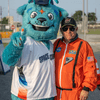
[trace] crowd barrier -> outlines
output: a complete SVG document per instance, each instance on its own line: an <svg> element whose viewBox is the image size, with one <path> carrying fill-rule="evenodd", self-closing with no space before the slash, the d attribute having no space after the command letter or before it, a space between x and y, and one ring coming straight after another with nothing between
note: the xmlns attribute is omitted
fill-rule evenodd
<svg viewBox="0 0 100 100"><path fill-rule="evenodd" d="M2 38L10 38L10 37L12 34L12 32L0 32Z"/></svg>

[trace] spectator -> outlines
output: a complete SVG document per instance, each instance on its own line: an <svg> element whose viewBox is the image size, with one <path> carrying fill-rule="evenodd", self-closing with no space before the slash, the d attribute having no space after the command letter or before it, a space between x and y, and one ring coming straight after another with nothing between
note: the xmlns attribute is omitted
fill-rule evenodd
<svg viewBox="0 0 100 100"><path fill-rule="evenodd" d="M79 38L77 32L78 28L74 19L70 17L66 17L68 18L62 20L61 25L61 29L60 27L63 36L62 39L57 39L54 44L55 63L56 71L56 79L57 95L56 100L86 100L88 97L89 91L94 91L97 86L97 78L96 67L96 63L94 55L91 46L87 43L89 42L83 41L85 40Z"/></svg>

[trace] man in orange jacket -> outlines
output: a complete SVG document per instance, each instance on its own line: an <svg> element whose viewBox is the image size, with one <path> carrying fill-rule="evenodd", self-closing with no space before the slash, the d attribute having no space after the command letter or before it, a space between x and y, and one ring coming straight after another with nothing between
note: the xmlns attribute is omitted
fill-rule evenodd
<svg viewBox="0 0 100 100"><path fill-rule="evenodd" d="M84 40L79 38L77 32L78 28L74 19L70 17L66 17L68 18L62 20L61 25L61 30L63 37L62 39L57 39L54 44L55 63L55 65L56 71L55 69L56 76L56 80L57 94L57 98L56 96L55 100L86 100L88 97L89 91L94 91L97 86L97 80L96 65L96 61L94 56L93 51L91 47L88 43L89 42L84 41Z"/></svg>

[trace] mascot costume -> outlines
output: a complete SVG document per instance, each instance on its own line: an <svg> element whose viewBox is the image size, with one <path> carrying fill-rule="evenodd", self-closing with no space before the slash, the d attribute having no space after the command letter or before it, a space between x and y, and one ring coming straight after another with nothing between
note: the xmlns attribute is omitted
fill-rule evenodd
<svg viewBox="0 0 100 100"><path fill-rule="evenodd" d="M17 32L12 34L10 43L8 44L3 52L2 56L3 58L3 62L10 66L15 66L13 73L11 91L11 96L12 100L53 100L53 96L54 98L56 96L55 77L55 67L54 63L53 44L49 40L56 39L58 30L59 28L60 21L64 18L68 16L68 15L67 11L54 5L52 1L50 0L28 0L28 4L26 4L22 6L17 9L18 14L22 15L23 19L23 23L20 32ZM56 3L58 3L58 0L55 0Z"/></svg>

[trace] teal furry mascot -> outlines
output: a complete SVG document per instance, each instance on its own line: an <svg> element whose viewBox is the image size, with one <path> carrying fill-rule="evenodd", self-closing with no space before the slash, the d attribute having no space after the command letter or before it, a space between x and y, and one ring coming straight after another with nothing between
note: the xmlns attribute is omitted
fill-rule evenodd
<svg viewBox="0 0 100 100"><path fill-rule="evenodd" d="M20 32L17 32L12 34L10 43L7 45L2 55L3 61L5 63L10 66L14 66L15 67L13 73L11 91L11 96L12 100L54 100L52 99L56 96L55 77L55 71L54 60L53 49L53 45L50 40L55 39L56 39L58 30L59 28L60 21L64 18L68 16L68 12L63 9L56 6L51 3L51 0L48 0L48 4L37 4L36 0L30 0L27 2L29 3L22 6L17 9L18 14L22 15L23 19L23 23ZM58 0L55 0L56 3L58 3Z"/></svg>

